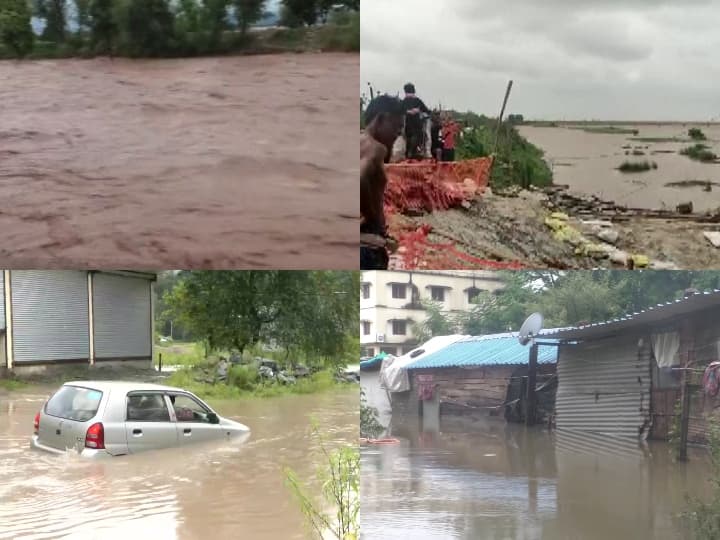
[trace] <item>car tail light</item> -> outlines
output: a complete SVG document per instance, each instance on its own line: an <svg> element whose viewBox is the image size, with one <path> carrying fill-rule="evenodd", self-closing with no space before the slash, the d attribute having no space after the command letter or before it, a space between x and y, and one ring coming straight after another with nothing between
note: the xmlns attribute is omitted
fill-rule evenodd
<svg viewBox="0 0 720 540"><path fill-rule="evenodd" d="M89 427L86 433L85 442L85 447L95 449L105 449L104 440L104 428L102 423L95 423Z"/></svg>
<svg viewBox="0 0 720 540"><path fill-rule="evenodd" d="M37 435L39 431L40 413L41 412L37 412L34 418L34 434Z"/></svg>

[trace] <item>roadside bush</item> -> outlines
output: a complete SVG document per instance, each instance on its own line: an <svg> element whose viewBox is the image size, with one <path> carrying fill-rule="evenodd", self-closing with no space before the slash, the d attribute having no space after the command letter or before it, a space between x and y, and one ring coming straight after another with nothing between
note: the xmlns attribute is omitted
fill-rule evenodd
<svg viewBox="0 0 720 540"><path fill-rule="evenodd" d="M34 39L34 34L30 23L31 19L31 15L28 4L25 0L3 0L0 4L0 40L7 49L16 57L24 57L33 49Z"/></svg>
<svg viewBox="0 0 720 540"><path fill-rule="evenodd" d="M698 128L690 128L688 131L688 135L691 139L696 140L706 140L706 137L704 133Z"/></svg>
<svg viewBox="0 0 720 540"><path fill-rule="evenodd" d="M259 376L258 372L254 367L248 366L234 366L229 370L228 377L228 384L239 388L242 390L253 391L259 382Z"/></svg>
<svg viewBox="0 0 720 540"><path fill-rule="evenodd" d="M711 151L707 145L700 143L685 148L680 151L680 155L685 155L691 159L703 162L711 162L716 161L718 157L715 153Z"/></svg>

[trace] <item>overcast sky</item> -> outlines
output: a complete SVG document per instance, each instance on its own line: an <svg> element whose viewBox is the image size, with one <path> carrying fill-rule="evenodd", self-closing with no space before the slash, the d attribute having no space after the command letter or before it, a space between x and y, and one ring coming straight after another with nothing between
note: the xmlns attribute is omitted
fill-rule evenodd
<svg viewBox="0 0 720 540"><path fill-rule="evenodd" d="M408 81L415 82L419 96L429 104L498 115L507 80L515 80L507 112L524 114L526 118L547 119L690 120L720 119L720 0L363 0L361 11L361 92L367 92L368 81L380 90L395 93Z"/></svg>

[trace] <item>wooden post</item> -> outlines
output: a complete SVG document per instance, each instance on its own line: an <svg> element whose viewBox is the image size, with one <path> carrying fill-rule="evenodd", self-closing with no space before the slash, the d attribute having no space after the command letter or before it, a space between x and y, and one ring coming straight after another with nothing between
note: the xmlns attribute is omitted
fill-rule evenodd
<svg viewBox="0 0 720 540"><path fill-rule="evenodd" d="M498 121L496 133L495 143L494 145L493 154L496 154L497 150L500 132L504 115L505 110L513 84L513 80L510 80L507 87L503 103Z"/></svg>
<svg viewBox="0 0 720 540"><path fill-rule="evenodd" d="M159 357L158 370L160 372L162 372L162 353L159 353Z"/></svg>
<svg viewBox="0 0 720 540"><path fill-rule="evenodd" d="M694 345L692 337L692 327L688 319L683 321L680 331L680 354L682 368L681 381L681 407L680 440L677 459L680 461L687 461L687 449L689 425L690 399L690 393L689 384L690 374L689 370L694 361Z"/></svg>
<svg viewBox="0 0 720 540"><path fill-rule="evenodd" d="M529 356L529 360L527 386L527 395L526 399L527 403L526 408L526 425L529 426L534 425L536 414L536 397L535 393L538 353L538 345L534 342L530 349Z"/></svg>

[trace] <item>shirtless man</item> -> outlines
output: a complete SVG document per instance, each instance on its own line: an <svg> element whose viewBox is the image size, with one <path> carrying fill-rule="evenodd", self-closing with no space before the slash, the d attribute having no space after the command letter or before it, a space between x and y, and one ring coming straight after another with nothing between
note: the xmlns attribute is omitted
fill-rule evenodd
<svg viewBox="0 0 720 540"><path fill-rule="evenodd" d="M361 224L360 266L362 270L379 269L388 269L388 256L386 248L386 228L383 204L387 180L384 169L384 164L389 162L394 144L402 129L404 112L402 102L397 98L387 95L381 95L372 100L365 111L366 130L361 136L360 147L360 206L362 219Z"/></svg>

